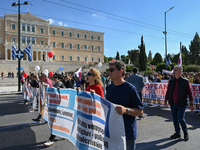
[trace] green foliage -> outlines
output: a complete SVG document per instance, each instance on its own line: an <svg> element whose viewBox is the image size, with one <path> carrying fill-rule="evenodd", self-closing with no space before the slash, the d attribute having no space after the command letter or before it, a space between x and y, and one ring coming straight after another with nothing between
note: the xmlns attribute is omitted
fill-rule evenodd
<svg viewBox="0 0 200 150"><path fill-rule="evenodd" d="M139 61L140 69L141 71L145 71L147 66L147 58L145 50L145 45L143 41L143 35L141 38L141 43L138 47L140 50L139 57Z"/></svg>
<svg viewBox="0 0 200 150"><path fill-rule="evenodd" d="M126 65L126 56L125 55L121 55L121 61L123 61Z"/></svg>
<svg viewBox="0 0 200 150"><path fill-rule="evenodd" d="M108 59L108 63L109 62L113 60L113 57L109 57Z"/></svg>
<svg viewBox="0 0 200 150"><path fill-rule="evenodd" d="M166 69L166 64L164 63L160 63L156 68L156 73L158 71L162 72L162 69Z"/></svg>
<svg viewBox="0 0 200 150"><path fill-rule="evenodd" d="M152 71L143 71L143 73L147 76L148 76L154 72Z"/></svg>
<svg viewBox="0 0 200 150"><path fill-rule="evenodd" d="M200 39L198 34L197 31L194 37L189 46L190 51L189 55L190 53L190 59L192 64L199 64L200 59L199 61L200 47Z"/></svg>
<svg viewBox="0 0 200 150"><path fill-rule="evenodd" d="M116 60L120 60L120 56L118 51L117 50L116 59Z"/></svg>
<svg viewBox="0 0 200 150"><path fill-rule="evenodd" d="M108 63L108 56L107 58L104 54L104 62L107 63Z"/></svg>
<svg viewBox="0 0 200 150"><path fill-rule="evenodd" d="M154 68L153 69L156 73L156 68Z"/></svg>
<svg viewBox="0 0 200 150"><path fill-rule="evenodd" d="M200 66L198 65L193 65L195 64L191 65L187 65L189 66L185 67L184 72L200 72Z"/></svg>
<svg viewBox="0 0 200 150"><path fill-rule="evenodd" d="M151 63L152 65L156 65L162 62L162 57L160 53L156 53L154 57L152 62Z"/></svg>
<svg viewBox="0 0 200 150"><path fill-rule="evenodd" d="M150 49L149 52L147 60L148 63L152 62L153 58L152 57L152 53Z"/></svg>
<svg viewBox="0 0 200 150"><path fill-rule="evenodd" d="M131 72L133 68L133 66L131 65L126 65L126 72Z"/></svg>
<svg viewBox="0 0 200 150"><path fill-rule="evenodd" d="M137 49L132 50L128 51L128 57L129 57L131 62L134 64L139 61L139 50ZM127 61L127 63L128 63L128 62Z"/></svg>
<svg viewBox="0 0 200 150"><path fill-rule="evenodd" d="M171 65L167 65L167 70L171 71Z"/></svg>
<svg viewBox="0 0 200 150"><path fill-rule="evenodd" d="M147 70L145 71L151 71L152 70L151 67L147 67Z"/></svg>

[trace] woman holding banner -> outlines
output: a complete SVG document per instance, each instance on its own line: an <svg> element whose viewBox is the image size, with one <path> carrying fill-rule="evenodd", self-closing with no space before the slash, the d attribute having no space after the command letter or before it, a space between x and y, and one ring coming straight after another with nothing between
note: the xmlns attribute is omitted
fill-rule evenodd
<svg viewBox="0 0 200 150"><path fill-rule="evenodd" d="M102 97L104 97L104 93L103 88L102 89L103 84L101 80L100 72L97 70L93 68L92 67L88 73L87 72L86 78L86 82L89 83L86 89L86 91L93 93L95 93L101 96Z"/></svg>

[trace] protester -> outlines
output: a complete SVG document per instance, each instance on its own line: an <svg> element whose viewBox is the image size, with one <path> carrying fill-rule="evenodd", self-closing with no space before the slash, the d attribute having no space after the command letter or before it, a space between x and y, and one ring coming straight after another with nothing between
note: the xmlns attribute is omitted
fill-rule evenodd
<svg viewBox="0 0 200 150"><path fill-rule="evenodd" d="M194 78L194 74L191 72L190 71L188 79L191 84L193 84L195 79Z"/></svg>
<svg viewBox="0 0 200 150"><path fill-rule="evenodd" d="M124 123L125 127L126 141L126 149L129 150L135 150L136 144L135 146L136 134L137 136L136 129L136 120L135 116L142 116L143 112L143 106L142 104L138 93L133 85L125 81L123 77L124 75L125 69L125 65L122 61L116 60L115 61L111 61L109 64L109 75L113 83L108 86L106 97L107 100L115 104L117 104L116 108L116 112L121 115L123 115Z"/></svg>
<svg viewBox="0 0 200 150"><path fill-rule="evenodd" d="M158 74L158 78L162 79L161 72L159 71L156 73Z"/></svg>
<svg viewBox="0 0 200 150"><path fill-rule="evenodd" d="M63 88L64 88L64 86L62 82L61 83L62 75L60 74L55 73L53 76L53 79L55 83L53 86L54 87L58 89ZM55 141L56 136L51 133L51 136L50 136L48 141L43 144L46 146L50 146L54 144L54 139Z"/></svg>
<svg viewBox="0 0 200 150"><path fill-rule="evenodd" d="M142 100L142 92L143 88L145 85L143 77L137 73L139 72L137 67L135 67L132 69L133 73L130 77L129 75L129 78L127 80L128 82L135 86L139 95L141 102ZM143 116L139 116L140 121L141 120L146 118L142 115Z"/></svg>
<svg viewBox="0 0 200 150"><path fill-rule="evenodd" d="M89 83L86 89L86 91L93 93L95 93L102 97L104 97L103 84L101 80L100 72L97 70L93 68L87 73L86 78L86 82Z"/></svg>
<svg viewBox="0 0 200 150"><path fill-rule="evenodd" d="M5 77L4 72L1 72L2 81Z"/></svg>
<svg viewBox="0 0 200 150"><path fill-rule="evenodd" d="M81 81L79 77L77 77L76 82L76 87L78 87L76 88L81 87Z"/></svg>
<svg viewBox="0 0 200 150"><path fill-rule="evenodd" d="M31 112L32 112L36 110L37 102L37 101L38 95L37 97L38 93L38 89L35 88L39 88L39 83L37 79L37 76L33 74L31 74L31 80L30 85L32 86L33 90L33 97L32 108L28 111Z"/></svg>
<svg viewBox="0 0 200 150"><path fill-rule="evenodd" d="M125 75L124 79L126 82L129 76L128 72L127 74L126 72Z"/></svg>
<svg viewBox="0 0 200 150"><path fill-rule="evenodd" d="M81 90L84 91L85 91L86 84L85 75L82 75L81 80Z"/></svg>
<svg viewBox="0 0 200 150"><path fill-rule="evenodd" d="M161 82L161 79L159 78L157 73L154 74L154 78L153 82Z"/></svg>
<svg viewBox="0 0 200 150"><path fill-rule="evenodd" d="M41 82L47 83L45 84L48 84L49 87L52 87L53 86L52 82L48 77L48 73L44 71L43 73L42 71ZM36 119L31 119L34 121L40 122L42 120L40 120L42 116L40 113Z"/></svg>
<svg viewBox="0 0 200 150"><path fill-rule="evenodd" d="M188 131L185 119L185 114L186 106L188 101L187 99L187 95L189 95L190 105L190 110L192 111L194 110L193 103L193 97L191 89L190 82L186 79L181 76L181 75L183 68L180 66L175 66L174 69L174 74L175 78L171 79L169 83L165 98L164 107L167 107L167 101L170 105L171 111L174 125L175 131L175 133L171 136L169 137L172 139L176 139L181 137L180 129L180 125L181 125L184 135L184 140L187 141L189 140L189 136L187 131Z"/></svg>
<svg viewBox="0 0 200 150"><path fill-rule="evenodd" d="M196 74L196 78L194 82L194 84L200 84L200 72Z"/></svg>
<svg viewBox="0 0 200 150"><path fill-rule="evenodd" d="M73 83L72 85L71 79L69 75L67 75L64 77L65 81L64 79L64 84L66 88L73 88Z"/></svg>

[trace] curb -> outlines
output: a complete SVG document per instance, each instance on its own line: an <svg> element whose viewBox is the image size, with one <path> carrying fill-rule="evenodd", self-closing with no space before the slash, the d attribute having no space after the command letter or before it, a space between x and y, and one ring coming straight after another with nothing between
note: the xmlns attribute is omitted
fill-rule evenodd
<svg viewBox="0 0 200 150"><path fill-rule="evenodd" d="M11 95L22 94L21 90L20 92L11 92L7 93L9 92L4 93L0 93L0 95Z"/></svg>

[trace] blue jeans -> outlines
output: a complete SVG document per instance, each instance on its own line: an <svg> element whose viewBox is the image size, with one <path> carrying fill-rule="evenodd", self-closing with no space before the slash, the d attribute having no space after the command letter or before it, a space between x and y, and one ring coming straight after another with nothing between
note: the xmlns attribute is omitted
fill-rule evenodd
<svg viewBox="0 0 200 150"><path fill-rule="evenodd" d="M187 127L185 119L185 114L186 106L178 106L177 104L173 104L169 107L171 107L171 111L173 119L173 120L175 131L177 134L180 134L180 129L179 122L181 126L183 131L184 131L184 132L188 130Z"/></svg>
<svg viewBox="0 0 200 150"><path fill-rule="evenodd" d="M135 150L136 149L135 140L126 140L126 150Z"/></svg>

